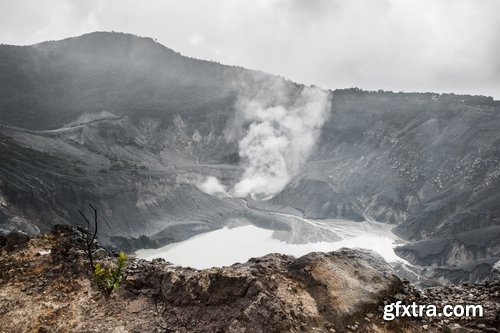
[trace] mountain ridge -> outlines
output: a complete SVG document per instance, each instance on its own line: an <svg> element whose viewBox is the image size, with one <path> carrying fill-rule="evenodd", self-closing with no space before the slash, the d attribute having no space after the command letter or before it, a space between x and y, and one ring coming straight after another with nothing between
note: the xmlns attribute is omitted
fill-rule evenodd
<svg viewBox="0 0 500 333"><path fill-rule="evenodd" d="M148 111L155 114L165 106L179 108L175 103L165 105L165 100L180 98L187 101L177 89L185 85L187 89L196 89L197 84L203 84L205 91L215 83L219 84L216 90L211 90L210 94L220 99L231 98L230 90L242 82L247 87L258 84L270 85L269 80L281 80L290 84L297 84L282 77L237 66L224 65L216 62L187 57L146 37L140 37L124 33L96 32L57 41L44 42L28 46L0 45L0 56L3 60L0 69L4 77L2 86L4 94L0 95L1 109L10 109L20 102L24 112L35 118L38 125L46 128L62 125L61 120L69 120L68 116L78 112L98 112L115 108L119 113L140 111L141 105L133 102L137 97L137 83L144 85L143 92L153 99L147 106ZM34 122L26 118L16 119L14 112L5 115L3 111L0 122L21 125L25 127L35 126ZM492 97L445 94L421 93L425 95L448 95L468 101L497 104ZM45 117L57 116L56 112L65 112L66 116L59 115L62 119L56 117L50 121L38 116L34 108L45 113ZM105 96L96 99L97 91L92 91L92 87L97 85L105 89ZM86 90L88 95L83 101L78 95L80 89ZM367 94L359 89L347 89L338 91L353 91L357 94ZM65 101L57 101L59 93L67 96ZM162 70L161 62L169 64L168 71ZM170 91L169 95L161 95L163 87ZM128 89L128 95L119 94L120 89ZM60 110L67 106L69 97L73 105L65 110ZM50 91L43 91L44 84L52 87ZM50 82L44 82L44 75L50 75ZM182 105L183 113L188 112L189 107ZM191 107L199 111L199 102ZM54 99L55 103L49 103L44 99ZM84 73L78 70L86 65ZM41 95L36 99L30 98L33 95ZM206 95L206 92L199 91L200 95ZM198 100L191 95L192 102ZM64 85L57 84L64 79ZM172 80L178 80L173 86ZM147 78L140 72L148 74ZM26 88L31 94L26 94ZM20 93L19 99L15 93Z"/></svg>

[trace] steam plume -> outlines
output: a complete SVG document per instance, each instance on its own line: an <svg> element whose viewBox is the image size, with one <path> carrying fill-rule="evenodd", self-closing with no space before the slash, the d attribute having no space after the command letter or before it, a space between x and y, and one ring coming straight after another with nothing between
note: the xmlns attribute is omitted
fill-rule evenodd
<svg viewBox="0 0 500 333"><path fill-rule="evenodd" d="M291 105L266 106L257 99L243 104L243 114L246 122L250 123L247 133L239 142L239 153L245 166L245 171L242 180L234 186L234 196L243 197L250 195L270 195L275 194L282 190L294 175L300 170L314 145L318 137L320 129L327 118L330 102L328 93L317 88L309 87L304 89Z"/></svg>
<svg viewBox="0 0 500 333"><path fill-rule="evenodd" d="M212 176L208 176L205 181L198 186L199 189L203 192L210 195L227 196L227 194L225 186L221 184L217 178Z"/></svg>

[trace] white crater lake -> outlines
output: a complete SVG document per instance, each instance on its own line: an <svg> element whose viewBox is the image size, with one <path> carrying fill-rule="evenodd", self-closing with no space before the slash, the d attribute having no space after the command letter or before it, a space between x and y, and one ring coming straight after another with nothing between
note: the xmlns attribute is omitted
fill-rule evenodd
<svg viewBox="0 0 500 333"><path fill-rule="evenodd" d="M343 247L368 249L377 252L389 262L404 261L394 253L394 247L402 241L389 230L394 226L376 222L356 222L340 220L309 220L297 218L322 230L328 230L335 233L337 239L333 241L309 242L298 244L289 243L273 237L274 230L263 229L252 225L248 225L230 228L225 227L221 229L201 234L180 242L170 244L157 249L140 249L134 254L139 258L150 260L156 258L162 258L176 265L200 269L227 266L238 262L242 263L253 257L263 256L272 253L279 253L291 255L298 257L314 251L329 252Z"/></svg>

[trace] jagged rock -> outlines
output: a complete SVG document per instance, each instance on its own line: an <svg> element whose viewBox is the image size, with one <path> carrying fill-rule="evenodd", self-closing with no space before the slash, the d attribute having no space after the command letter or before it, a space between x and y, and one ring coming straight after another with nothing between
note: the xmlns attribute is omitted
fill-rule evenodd
<svg viewBox="0 0 500 333"><path fill-rule="evenodd" d="M180 269L175 267L149 272L144 268L144 282L153 290L159 289L165 302L167 316L165 320L175 326L196 321L196 326L191 326L192 331L215 331L229 325L236 331L248 330L253 332L288 331L298 330L302 327L323 327L327 324L335 326L369 308L375 309L382 297L398 291L402 285L399 279L391 273L389 266L378 255L365 251L344 250L339 252L325 253L312 253L297 259L289 256L273 254L260 258L255 258L244 264L238 264L227 267L202 270ZM132 279L126 282L132 289L136 288L136 280ZM352 325L359 327L359 322ZM198 307L203 304L203 310Z"/></svg>
<svg viewBox="0 0 500 333"><path fill-rule="evenodd" d="M30 236L24 232L18 230L14 230L7 234L5 238L5 247L7 251L12 251L24 248L26 247L30 239Z"/></svg>
<svg viewBox="0 0 500 333"><path fill-rule="evenodd" d="M93 253L93 257L97 260L103 259L109 256L110 254L111 253L107 250L103 248L99 248Z"/></svg>

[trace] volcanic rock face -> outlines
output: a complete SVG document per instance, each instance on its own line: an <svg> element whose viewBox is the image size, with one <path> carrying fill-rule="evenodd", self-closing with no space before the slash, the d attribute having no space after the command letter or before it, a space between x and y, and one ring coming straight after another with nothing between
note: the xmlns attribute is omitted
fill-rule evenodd
<svg viewBox="0 0 500 333"><path fill-rule="evenodd" d="M401 283L392 273L383 259L371 253L349 250L327 253L312 253L298 259L288 256L273 254L260 258L255 258L244 264L236 264L230 267L208 269L201 271L184 269L166 268L159 287L170 317L166 320L178 325L182 323L187 326L191 322L196 321L200 328L205 326L210 331L217 331L222 327L228 327L232 331L277 332L309 330L313 327L324 328L341 327L367 309L375 309L381 298L399 290ZM216 320L213 313L224 314Z"/></svg>
<svg viewBox="0 0 500 333"><path fill-rule="evenodd" d="M367 219L393 224L397 234L414 243L403 245L397 253L417 265L427 267L426 276L436 280L473 281L485 279L494 263L500 260L498 244L490 235L497 235L500 224L500 107L498 101L480 96L367 92L356 89L325 91L331 102L314 143L284 189L267 200L240 199L204 193L199 186L209 177L215 177L229 191L242 180L246 163L240 160L240 143L252 126L242 114L241 101L257 101L268 109L279 110L296 107L306 87L268 74L184 57L150 39L115 33L93 33L76 38L24 47L0 45L0 230L3 234L18 228L34 235L58 223L78 225L82 222L77 211L92 201L102 217L101 241L110 246L132 251L138 248L159 246L228 225L234 219L277 230L290 230L290 226L269 212L281 212L314 219L339 218L360 221Z"/></svg>

